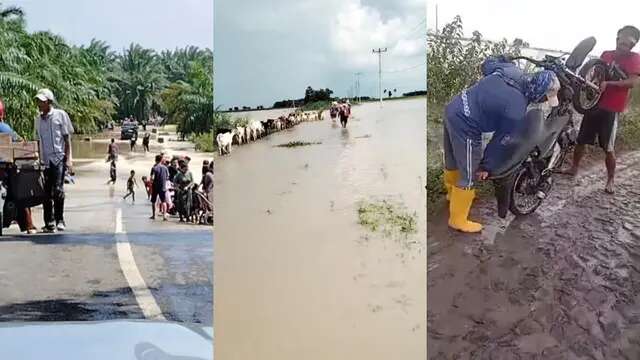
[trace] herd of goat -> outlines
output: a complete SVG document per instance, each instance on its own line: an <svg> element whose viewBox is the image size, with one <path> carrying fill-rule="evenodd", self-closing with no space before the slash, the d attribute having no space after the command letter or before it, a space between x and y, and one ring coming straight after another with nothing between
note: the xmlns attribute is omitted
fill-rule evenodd
<svg viewBox="0 0 640 360"><path fill-rule="evenodd" d="M255 141L260 138L274 132L290 128L303 122L316 121L322 120L322 111L315 112L311 111L308 112L301 112L291 113L287 116L283 115L275 119L268 119L265 121L250 120L246 126L237 126L233 128L223 129L218 129L216 135L216 139L219 155L231 154L231 148L233 144L242 145L251 141Z"/></svg>

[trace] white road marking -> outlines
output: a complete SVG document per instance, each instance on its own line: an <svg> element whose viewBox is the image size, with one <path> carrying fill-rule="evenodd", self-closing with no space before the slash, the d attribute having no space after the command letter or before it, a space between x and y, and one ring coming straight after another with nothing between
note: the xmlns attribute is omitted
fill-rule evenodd
<svg viewBox="0 0 640 360"><path fill-rule="evenodd" d="M134 259L131 247L122 224L122 209L117 209L115 232L119 236L117 242L117 252L121 269L129 285L133 292L137 302L145 317L149 319L160 320L166 320L146 283L141 275Z"/></svg>

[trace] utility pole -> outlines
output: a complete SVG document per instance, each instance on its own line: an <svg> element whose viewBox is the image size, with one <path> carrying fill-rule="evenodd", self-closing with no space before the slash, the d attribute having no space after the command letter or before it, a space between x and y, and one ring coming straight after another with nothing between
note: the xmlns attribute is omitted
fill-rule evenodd
<svg viewBox="0 0 640 360"><path fill-rule="evenodd" d="M381 66L381 56L383 52L387 52L387 48L381 49L383 48L378 48L378 50L373 49L373 53L377 53L379 58L379 92L380 106L382 106L382 86L381 73L382 75Z"/></svg>
<svg viewBox="0 0 640 360"><path fill-rule="evenodd" d="M439 31L438 24L438 6L436 2L435 9L435 22L436 30L436 34L438 34L438 29Z"/></svg>
<svg viewBox="0 0 640 360"><path fill-rule="evenodd" d="M357 72L356 74L355 72L356 80L355 84L356 88L356 93L357 101L360 102L360 76L364 73L360 72Z"/></svg>

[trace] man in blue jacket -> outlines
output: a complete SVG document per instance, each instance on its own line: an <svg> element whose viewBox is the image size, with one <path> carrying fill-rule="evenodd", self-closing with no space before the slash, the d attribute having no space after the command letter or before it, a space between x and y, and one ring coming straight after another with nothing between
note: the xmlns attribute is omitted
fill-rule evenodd
<svg viewBox="0 0 640 360"><path fill-rule="evenodd" d="M445 109L444 134L444 143L445 161L444 180L450 205L449 227L460 231L473 233L482 231L482 225L468 220L468 214L475 196L474 177L484 181L506 156L503 144L510 134L517 134L522 129L527 108L529 104L547 101L552 107L558 105L557 93L561 85L553 72L545 70L530 75L526 74L515 65L504 58L490 58L483 63L481 67L484 77L475 84L454 97ZM482 154L482 133L495 132L493 137Z"/></svg>

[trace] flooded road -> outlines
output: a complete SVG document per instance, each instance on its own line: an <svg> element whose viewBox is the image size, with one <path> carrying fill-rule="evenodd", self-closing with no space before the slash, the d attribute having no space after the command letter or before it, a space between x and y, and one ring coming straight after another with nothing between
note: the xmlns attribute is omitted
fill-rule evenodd
<svg viewBox="0 0 640 360"><path fill-rule="evenodd" d="M135 286L130 281L131 268L135 268L165 320L212 325L213 305L213 258L212 227L181 224L174 218L167 222L150 220L150 205L140 179L141 175L148 175L154 160L154 153L125 153L119 159L116 185L104 185L109 175L109 164L90 158L106 156L106 140L84 143L91 144L73 155L84 160L75 162L76 184L66 184L65 217L67 228L63 233L30 235L20 234L16 224L8 228L0 240L0 321L73 321L131 319L147 318L144 309L150 301L141 302L133 290ZM201 180L200 162L212 158L213 154L195 153L192 148L186 152L179 150L188 143L168 142L162 146L173 148L166 151L193 156L192 171L197 182ZM135 170L140 187L136 189L136 202L121 200L126 191L126 181L130 170ZM33 222L38 228L43 225L42 206L33 208ZM130 259L121 251L123 243L130 247ZM128 268L123 267L123 261L135 265Z"/></svg>
<svg viewBox="0 0 640 360"><path fill-rule="evenodd" d="M216 356L221 358L278 360L301 359L423 359L426 355L424 340L426 336L425 189L425 102L423 98L386 102L381 110L376 102L354 107L346 130L331 121L325 112L325 121L304 123L242 147L234 147L232 155L216 160L216 235L215 292ZM405 211L415 215L417 231L407 236L388 235L370 231L358 224L359 202L386 200L405 207ZM293 140L320 144L290 148L273 147ZM256 112L256 119L269 116L264 112Z"/></svg>
<svg viewBox="0 0 640 360"><path fill-rule="evenodd" d="M620 157L617 172L617 191L615 195L604 194L604 166L600 158L575 179L558 176L552 194L534 215L520 219L497 220L495 201L492 197L475 203L471 217L486 224L488 229L479 235L466 235L449 231L446 226L446 211L429 217L428 246L428 327L429 359L640 359L640 252L639 185L637 181L640 162L640 153L630 153Z"/></svg>

